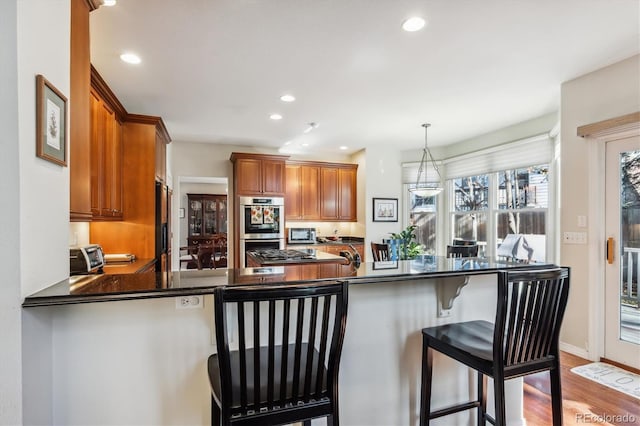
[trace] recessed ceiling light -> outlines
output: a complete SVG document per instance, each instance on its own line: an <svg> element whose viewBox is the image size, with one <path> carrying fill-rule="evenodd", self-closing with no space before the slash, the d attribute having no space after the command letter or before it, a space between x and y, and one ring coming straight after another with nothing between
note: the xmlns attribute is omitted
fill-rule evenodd
<svg viewBox="0 0 640 426"><path fill-rule="evenodd" d="M346 150L349 148L346 146L340 146L339 149L342 150Z"/></svg>
<svg viewBox="0 0 640 426"><path fill-rule="evenodd" d="M309 143L302 143L301 145L304 147L308 147L309 145Z"/></svg>
<svg viewBox="0 0 640 426"><path fill-rule="evenodd" d="M273 114L271 114L269 118L273 120L280 120L284 117L282 115L275 113Z"/></svg>
<svg viewBox="0 0 640 426"><path fill-rule="evenodd" d="M409 18L403 22L402 27L405 31L409 32L413 32L421 30L426 24L426 20L420 17L412 17L410 18Z"/></svg>
<svg viewBox="0 0 640 426"><path fill-rule="evenodd" d="M293 95L289 94L285 94L280 97L280 99L281 101L286 102L291 102L295 101L295 97Z"/></svg>
<svg viewBox="0 0 640 426"><path fill-rule="evenodd" d="M137 64L141 63L141 61L140 57L135 54L131 53L125 53L121 55L120 56L121 60L127 63L132 64Z"/></svg>
<svg viewBox="0 0 640 426"><path fill-rule="evenodd" d="M118 2L115 0L104 0L103 5L104 6L109 6L107 7L113 6Z"/></svg>

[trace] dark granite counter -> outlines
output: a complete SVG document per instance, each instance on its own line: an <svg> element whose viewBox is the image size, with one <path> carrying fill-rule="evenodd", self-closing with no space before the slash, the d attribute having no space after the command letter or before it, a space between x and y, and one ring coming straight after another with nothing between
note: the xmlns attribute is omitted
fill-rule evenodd
<svg viewBox="0 0 640 426"><path fill-rule="evenodd" d="M214 287L224 285L248 285L344 279L353 284L368 284L429 278L459 277L494 273L502 269L516 269L549 267L553 265L540 263L530 264L515 263L488 258L447 258L439 256L424 256L414 260L375 262L362 263L358 269L350 264L323 263L319 264L299 264L237 269L174 271L167 287L162 287L162 280L154 271L135 274L108 274L89 276L79 280L64 280L25 298L22 307L28 307L135 299L205 294L210 294Z"/></svg>

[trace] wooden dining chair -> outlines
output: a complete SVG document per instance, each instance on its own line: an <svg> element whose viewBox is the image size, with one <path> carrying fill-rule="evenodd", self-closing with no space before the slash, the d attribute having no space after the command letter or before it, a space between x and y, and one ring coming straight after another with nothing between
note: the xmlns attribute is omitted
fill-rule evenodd
<svg viewBox="0 0 640 426"><path fill-rule="evenodd" d="M447 257L477 257L478 253L478 245L447 245Z"/></svg>
<svg viewBox="0 0 640 426"><path fill-rule="evenodd" d="M558 341L560 328L565 310L569 288L569 268L556 268L548 270L512 271L500 271L498 277L498 290L495 323L484 321L472 321L448 324L422 329L423 341L420 426L429 425L430 420L473 408L477 408L477 425L484 425L488 421L497 426L506 426L504 381L510 379L549 370L550 377L553 426L562 426L562 403ZM464 364L477 371L477 396L475 400L431 412L433 354L435 350ZM495 418L486 413L486 393L487 377L493 377L495 409Z"/></svg>
<svg viewBox="0 0 640 426"><path fill-rule="evenodd" d="M389 250L389 246L387 244L383 244L371 242L371 247L374 261L385 261L390 260Z"/></svg>
<svg viewBox="0 0 640 426"><path fill-rule="evenodd" d="M327 425L338 425L338 371L346 324L348 287L346 282L331 281L326 283L222 287L214 289L215 332L218 352L208 358L208 371L212 394L212 425L280 425L303 421L305 426L310 426L310 418L327 417ZM238 349L229 348L232 340Z"/></svg>
<svg viewBox="0 0 640 426"><path fill-rule="evenodd" d="M213 254L212 258L213 268L215 269L219 267L227 267L227 234L216 234L213 238Z"/></svg>

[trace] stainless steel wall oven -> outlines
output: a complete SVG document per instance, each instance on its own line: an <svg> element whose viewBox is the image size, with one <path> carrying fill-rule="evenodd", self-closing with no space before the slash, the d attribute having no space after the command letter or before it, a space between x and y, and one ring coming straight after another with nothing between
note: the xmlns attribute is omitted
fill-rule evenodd
<svg viewBox="0 0 640 426"><path fill-rule="evenodd" d="M271 248L276 249L283 249L285 237L284 228L284 197L245 197L239 199L240 208L239 229L240 227L239 244L240 267L246 267L246 251L250 250Z"/></svg>

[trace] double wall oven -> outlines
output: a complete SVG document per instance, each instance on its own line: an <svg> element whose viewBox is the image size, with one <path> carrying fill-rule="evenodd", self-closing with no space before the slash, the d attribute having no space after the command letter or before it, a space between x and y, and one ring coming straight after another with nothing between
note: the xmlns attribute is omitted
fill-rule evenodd
<svg viewBox="0 0 640 426"><path fill-rule="evenodd" d="M246 250L274 249L284 249L285 244L284 223L284 197L252 197L244 196L239 198L240 210L240 226L239 245L240 267L246 267Z"/></svg>

